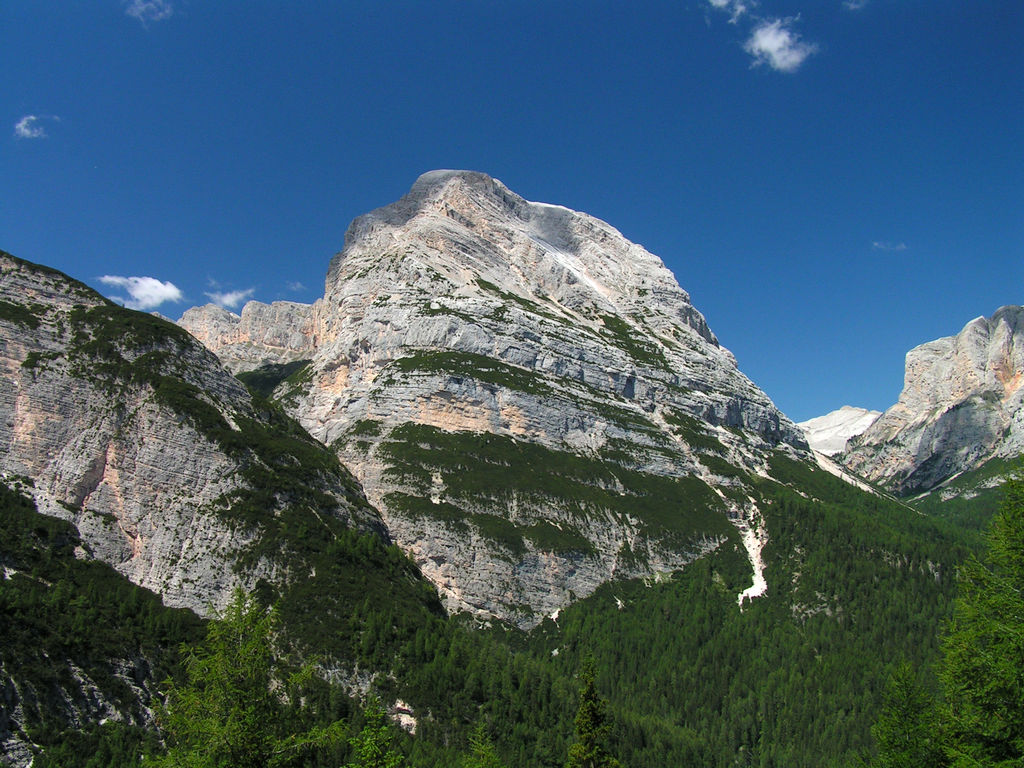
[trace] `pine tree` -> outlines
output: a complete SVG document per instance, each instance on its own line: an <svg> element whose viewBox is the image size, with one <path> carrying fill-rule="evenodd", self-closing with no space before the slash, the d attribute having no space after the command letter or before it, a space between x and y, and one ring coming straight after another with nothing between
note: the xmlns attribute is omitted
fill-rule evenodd
<svg viewBox="0 0 1024 768"><path fill-rule="evenodd" d="M948 709L951 734L950 753L954 766L1024 766L1024 478L1018 476L1004 485L1004 501L992 524L988 538L988 550L982 560L971 558L961 569L959 575L960 593L955 606L954 619L943 645L944 661L941 677Z"/></svg>
<svg viewBox="0 0 1024 768"><path fill-rule="evenodd" d="M610 724L607 717L607 702L599 696L596 690L593 658L587 658L579 675L582 684L579 707L575 720L576 742L569 749L567 768L620 768L620 763L608 752L608 744L610 733Z"/></svg>
<svg viewBox="0 0 1024 768"><path fill-rule="evenodd" d="M499 758L492 742L487 734L484 723L480 720L469 738L470 753L462 758L461 768L504 768L504 765Z"/></svg>
<svg viewBox="0 0 1024 768"><path fill-rule="evenodd" d="M167 755L150 757L146 764L164 768L277 768L293 764L312 748L329 744L340 738L341 722L302 733L286 732L288 692L309 677L309 668L289 676L273 649L273 634L277 619L273 611L268 612L239 590L220 619L211 621L205 643L187 651L185 663L186 681L180 684L170 680L165 682L165 701L158 713L158 724L165 735L168 748Z"/></svg>
<svg viewBox="0 0 1024 768"><path fill-rule="evenodd" d="M872 731L878 747L878 755L871 764L872 768L941 768L948 765L942 741L941 719L938 715L936 699L918 683L913 668L907 663L901 663L891 677L882 712Z"/></svg>
<svg viewBox="0 0 1024 768"><path fill-rule="evenodd" d="M360 733L348 740L354 752L354 759L346 764L345 768L400 768L406 764L404 758L391 747L392 733L384 708L377 701L370 701L365 711L366 722Z"/></svg>

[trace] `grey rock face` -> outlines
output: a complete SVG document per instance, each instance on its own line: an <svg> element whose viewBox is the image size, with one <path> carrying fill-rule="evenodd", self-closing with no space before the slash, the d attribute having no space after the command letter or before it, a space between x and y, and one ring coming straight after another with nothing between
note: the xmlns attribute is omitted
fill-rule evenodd
<svg viewBox="0 0 1024 768"><path fill-rule="evenodd" d="M86 555L108 563L137 584L161 594L167 605L190 608L203 616L225 605L234 586L250 587L258 577L275 578L277 565L265 558L241 572L234 567L240 555L260 533L225 514L232 494L250 487L243 470L260 460L242 447L230 452L212 436L211 424L226 434L239 433L242 420L259 421L246 390L203 346L168 322L115 307L86 287L55 272L0 253L0 470L7 476L31 478L38 511L72 521L80 531ZM324 491L338 500L332 513L365 527L381 526L375 512L351 502L344 487L324 478Z"/></svg>
<svg viewBox="0 0 1024 768"><path fill-rule="evenodd" d="M120 722L151 729L156 721L152 707L155 692L151 688L152 671L145 659L137 658L128 660L114 660L107 671L130 696L123 697L135 700L134 706L127 708L112 701L88 674L68 659L51 659L51 663L66 670L62 685L39 689L29 684L19 684L9 669L0 664L0 765L16 768L31 768L35 755L33 745L22 726L26 719L26 709L47 712L52 722L59 722L70 728L84 730L95 723Z"/></svg>
<svg viewBox="0 0 1024 768"><path fill-rule="evenodd" d="M213 351L232 373L252 370L269 363L287 363L311 357L314 346L312 331L312 307L301 303L280 301L269 304L251 301L244 306L240 316L214 304L191 308L184 313L177 323Z"/></svg>
<svg viewBox="0 0 1024 768"><path fill-rule="evenodd" d="M302 415L328 443L359 413L341 412L334 393L347 391L345 411L364 407L352 389L369 391L382 369L419 351L451 351L481 355L552 380L559 387L585 387L599 398L623 399L635 410L651 414L671 404L710 424L743 428L772 441L804 442L800 433L737 368L731 355L719 345L704 320L660 260L597 219L556 206L528 203L491 178L479 173L439 171L423 175L403 200L355 220L347 233L345 249L330 262L325 298L314 305L317 396L303 405ZM560 442L567 428L551 424L554 442Z"/></svg>
<svg viewBox="0 0 1024 768"><path fill-rule="evenodd" d="M738 490L742 474L764 471L764 454L779 444L806 451L803 435L738 368L661 261L604 222L562 207L528 202L483 173L440 171L423 175L403 199L356 219L346 233L344 249L329 264L325 295L312 310L313 361L305 385L282 394L292 414L317 438L335 448L381 511L391 534L444 594L451 609L494 615L529 626L612 578L676 570L709 549L761 529L752 521L757 512ZM694 525L682 539L668 544L665 531L618 508L607 483L593 491L603 499L580 513L578 498L508 481L486 493L453 490L459 474L478 475L473 456L456 457L474 435L494 435L513 457L505 476L534 475L537 464L585 463L589 473L617 466L636 480L650 476L696 482L712 501L680 502L679 518L713 506L718 521ZM573 550L536 534L541 529L584 543ZM419 452L402 470L396 457L403 451ZM406 425L418 425L420 438L406 433Z"/></svg>
<svg viewBox="0 0 1024 768"><path fill-rule="evenodd" d="M1000 309L990 318L979 317L967 324L959 334L923 344L907 353L904 388L897 402L861 435L853 440L841 460L858 474L903 493L926 491L953 475L993 457L1012 457L1024 453L1024 307L1008 306Z"/></svg>

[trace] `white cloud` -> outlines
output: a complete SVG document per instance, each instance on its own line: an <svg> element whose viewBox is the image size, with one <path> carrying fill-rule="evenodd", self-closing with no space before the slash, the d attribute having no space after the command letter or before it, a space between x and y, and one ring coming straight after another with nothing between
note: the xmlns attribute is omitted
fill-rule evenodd
<svg viewBox="0 0 1024 768"><path fill-rule="evenodd" d="M253 295L255 291L254 287L248 289L223 292L206 292L205 294L213 303L225 308L233 309Z"/></svg>
<svg viewBox="0 0 1024 768"><path fill-rule="evenodd" d="M173 7L170 0L126 0L126 14L136 19L145 26L152 22L162 21L173 15Z"/></svg>
<svg viewBox="0 0 1024 768"><path fill-rule="evenodd" d="M897 252L907 250L908 246L904 242L895 243L887 241L875 241L871 243L873 249L889 252Z"/></svg>
<svg viewBox="0 0 1024 768"><path fill-rule="evenodd" d="M869 0L844 0L843 7L848 10L857 11L863 9L868 4Z"/></svg>
<svg viewBox="0 0 1024 768"><path fill-rule="evenodd" d="M300 282L296 281L289 281L287 284L287 289L291 292L298 292L303 291L307 288Z"/></svg>
<svg viewBox="0 0 1024 768"><path fill-rule="evenodd" d="M14 132L15 137L21 139L36 139L49 137L41 123L47 120L59 122L59 117L53 116L26 115L19 120L15 125Z"/></svg>
<svg viewBox="0 0 1024 768"><path fill-rule="evenodd" d="M776 71L790 73L795 72L808 57L817 51L817 45L801 41L799 35L791 28L794 18L762 20L756 26L744 46L744 50L754 57L754 66L766 64Z"/></svg>
<svg viewBox="0 0 1024 768"><path fill-rule="evenodd" d="M726 12L730 14L730 23L736 23L740 17L749 12L751 8L756 6L755 0L708 0L710 6L714 9Z"/></svg>
<svg viewBox="0 0 1024 768"><path fill-rule="evenodd" d="M166 302L179 302L183 300L183 293L171 282L163 282L153 277L127 277L106 275L98 278L100 282L126 290L130 298L116 297L110 297L131 309L144 310L152 309Z"/></svg>

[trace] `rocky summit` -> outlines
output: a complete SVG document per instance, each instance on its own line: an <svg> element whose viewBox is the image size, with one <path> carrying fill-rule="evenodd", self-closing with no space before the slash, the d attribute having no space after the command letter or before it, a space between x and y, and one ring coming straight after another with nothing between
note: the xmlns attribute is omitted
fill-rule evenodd
<svg viewBox="0 0 1024 768"><path fill-rule="evenodd" d="M841 459L852 471L901 493L923 492L956 475L994 458L1013 458L1024 452L1024 306L1005 306L989 318L981 317L971 321L956 335L935 340L912 349L906 356L904 387L898 401L859 436L851 440Z"/></svg>
<svg viewBox="0 0 1024 768"><path fill-rule="evenodd" d="M267 364L285 364L308 358L313 348L311 305L282 301L266 304L250 300L243 308L239 316L215 304L209 304L187 310L177 322L217 355L226 368L235 373L254 369Z"/></svg>
<svg viewBox="0 0 1024 768"><path fill-rule="evenodd" d="M560 206L528 202L485 173L438 171L422 175L403 199L355 219L346 233L344 249L329 264L324 297L312 306L310 332L276 334L259 323L283 316L244 309L241 316L247 359L281 363L308 356L310 364L281 383L274 394L313 436L334 448L380 511L392 538L411 554L454 611L464 610L531 626L610 579L671 572L723 544L747 549L755 573L749 595L763 591L759 550L765 539L746 479L766 471L765 456L776 447L805 453L804 436L741 371L661 260L598 219ZM238 370L238 344L217 333L196 333ZM181 322L188 329L220 310L187 313ZM260 342L261 338L302 338L307 346Z"/></svg>

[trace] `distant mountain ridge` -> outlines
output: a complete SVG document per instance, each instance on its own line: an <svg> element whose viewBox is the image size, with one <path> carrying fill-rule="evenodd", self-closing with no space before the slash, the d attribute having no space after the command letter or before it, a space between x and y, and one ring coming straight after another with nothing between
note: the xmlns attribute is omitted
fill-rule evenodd
<svg viewBox="0 0 1024 768"><path fill-rule="evenodd" d="M277 363L284 364L311 357L314 346L311 305L282 301L266 304L250 300L238 315L213 303L188 309L177 322L217 355L226 368L234 373L254 369L263 365Z"/></svg>
<svg viewBox="0 0 1024 768"><path fill-rule="evenodd" d="M862 433L881 415L881 411L874 411L852 406L842 406L839 410L796 424L803 430L812 449L827 456L832 456L843 451L850 439Z"/></svg>
<svg viewBox="0 0 1024 768"><path fill-rule="evenodd" d="M313 361L278 390L277 396L311 434L333 448L358 477L395 538L440 589L451 609L500 616L528 627L609 579L671 571L725 542L748 548L754 570L761 545L757 510L744 491L744 477L765 471L765 455L779 445L806 456L804 436L737 367L661 260L629 241L607 223L560 206L528 202L485 173L438 170L421 176L403 199L356 219L346 232L344 249L329 264L324 297L312 306L311 345L300 353ZM633 501L665 494L656 514L667 516L657 523L636 517ZM492 475L496 466L521 481L470 489L470 479ZM210 326L216 309L189 310L180 322L187 328ZM207 341L238 369L238 345ZM246 326L246 343L266 337L269 330L253 321ZM281 347L264 344L260 353L275 363L287 362ZM270 315L245 309L241 324Z"/></svg>

